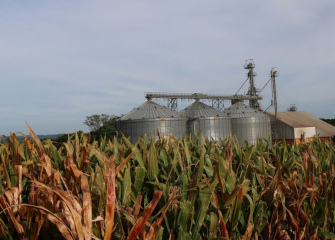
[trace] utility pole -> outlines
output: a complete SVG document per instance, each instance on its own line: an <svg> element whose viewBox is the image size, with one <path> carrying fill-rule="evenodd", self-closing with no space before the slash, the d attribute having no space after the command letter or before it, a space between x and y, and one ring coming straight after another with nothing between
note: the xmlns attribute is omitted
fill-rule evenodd
<svg viewBox="0 0 335 240"><path fill-rule="evenodd" d="M276 70L275 72L273 67L271 70L270 77L271 75L272 88L272 92L273 104L275 111L275 117L277 117L277 104L276 83L276 77L280 76L279 75L279 74Z"/></svg>

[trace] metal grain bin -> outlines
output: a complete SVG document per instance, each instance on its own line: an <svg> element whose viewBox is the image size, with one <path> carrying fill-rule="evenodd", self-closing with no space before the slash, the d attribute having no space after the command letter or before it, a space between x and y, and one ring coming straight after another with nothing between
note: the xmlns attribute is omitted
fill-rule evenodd
<svg viewBox="0 0 335 240"><path fill-rule="evenodd" d="M180 116L188 119L186 125L186 133L192 137L194 137L194 132L200 132L204 138L212 138L217 141L226 137L229 136L231 129L231 123L230 118L228 118L226 114L215 109L197 100L197 101L192 104L179 112Z"/></svg>
<svg viewBox="0 0 335 240"><path fill-rule="evenodd" d="M171 133L177 138L182 137L186 130L186 119L181 118L179 114L174 112L169 109L154 102L149 100L133 110L121 117L117 123L117 128L118 132L122 133L129 138L132 143L136 143L139 137L143 137L145 134L149 136L152 134L156 140L158 139L157 130L159 131L162 136L168 137Z"/></svg>
<svg viewBox="0 0 335 240"><path fill-rule="evenodd" d="M242 102L238 102L228 108L224 111L231 119L232 134L236 136L240 144L247 140L250 144L256 144L258 138L262 138L271 140L271 121L270 117L262 112L250 107L246 105Z"/></svg>

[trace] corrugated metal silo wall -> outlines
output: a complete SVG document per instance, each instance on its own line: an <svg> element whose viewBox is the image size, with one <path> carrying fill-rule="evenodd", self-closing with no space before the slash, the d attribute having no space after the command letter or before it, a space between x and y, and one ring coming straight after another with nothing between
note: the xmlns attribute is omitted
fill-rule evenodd
<svg viewBox="0 0 335 240"><path fill-rule="evenodd" d="M118 131L128 137L132 143L136 143L139 138L145 135L151 136L152 134L156 140L158 139L157 132L157 128L159 131L161 136L167 137L171 134L176 138L182 138L186 131L186 119L181 118L175 119L154 119L132 120L128 120L118 121L117 128Z"/></svg>
<svg viewBox="0 0 335 240"><path fill-rule="evenodd" d="M271 140L271 122L270 117L264 116L266 117L261 117L239 118L231 118L232 133L235 137L236 136L240 144L243 144L244 141L248 141L251 144L256 145L258 140L256 139L261 138L272 141Z"/></svg>
<svg viewBox="0 0 335 240"><path fill-rule="evenodd" d="M231 131L231 120L230 118L210 117L208 118L192 119L187 121L187 134L194 138L195 131L197 133L201 131L202 136L205 138L213 139L217 141L224 138L228 137Z"/></svg>

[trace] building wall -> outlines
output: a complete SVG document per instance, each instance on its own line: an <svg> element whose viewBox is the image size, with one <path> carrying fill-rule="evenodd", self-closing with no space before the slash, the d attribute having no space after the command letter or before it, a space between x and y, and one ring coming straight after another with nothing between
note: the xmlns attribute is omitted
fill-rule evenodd
<svg viewBox="0 0 335 240"><path fill-rule="evenodd" d="M302 127L300 128L294 128L294 133L295 139L300 139L303 134L304 136L304 138L314 138L312 137L316 136L316 128L314 127Z"/></svg>
<svg viewBox="0 0 335 240"><path fill-rule="evenodd" d="M294 130L294 128L275 118L271 118L272 138L275 141L279 140L279 141L284 139L291 140L295 139Z"/></svg>

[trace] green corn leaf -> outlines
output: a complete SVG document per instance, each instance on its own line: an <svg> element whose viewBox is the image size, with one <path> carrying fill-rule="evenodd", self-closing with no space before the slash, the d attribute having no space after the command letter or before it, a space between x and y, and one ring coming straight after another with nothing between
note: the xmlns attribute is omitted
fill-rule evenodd
<svg viewBox="0 0 335 240"><path fill-rule="evenodd" d="M198 237L199 231L202 225L208 209L210 203L212 198L212 194L210 190L207 188L206 188L202 190L199 190L199 197L197 206L195 210L196 212L196 218L194 227L192 230L193 234L192 235L192 239L197 239Z"/></svg>
<svg viewBox="0 0 335 240"><path fill-rule="evenodd" d="M115 136L113 139L113 150L116 163L117 162L119 162L119 150L118 146L119 148L118 140Z"/></svg>
<svg viewBox="0 0 335 240"><path fill-rule="evenodd" d="M317 236L321 238L334 239L335 239L335 234L324 230L320 228L319 230L318 228L318 232Z"/></svg>
<svg viewBox="0 0 335 240"><path fill-rule="evenodd" d="M151 181L155 180L158 175L158 161L156 151L156 149L153 141L151 141L150 146L149 154L148 165L148 179Z"/></svg>
<svg viewBox="0 0 335 240"><path fill-rule="evenodd" d="M140 151L135 145L131 144L129 140L123 135L122 138L123 142L130 148L131 148L132 151L134 155L134 159L137 160L138 164L144 169L145 169L145 165L143 160L142 155Z"/></svg>
<svg viewBox="0 0 335 240"><path fill-rule="evenodd" d="M124 173L124 177L122 183L122 204L126 205L130 202L130 198L129 198L131 191L131 180L130 169L128 168L126 168Z"/></svg>
<svg viewBox="0 0 335 240"><path fill-rule="evenodd" d="M160 187L162 191L164 189L166 185L164 183L149 181L145 182L148 184L150 184Z"/></svg>
<svg viewBox="0 0 335 240"><path fill-rule="evenodd" d="M185 201L187 202L182 202L179 207L179 212L177 220L178 225L185 231L188 229L187 227L190 220L190 214L192 207L192 203L189 201Z"/></svg>
<svg viewBox="0 0 335 240"><path fill-rule="evenodd" d="M146 158L145 154L146 155L148 140L148 136L145 134L143 138L142 145L142 159L146 159Z"/></svg>
<svg viewBox="0 0 335 240"><path fill-rule="evenodd" d="M135 178L134 185L137 190L138 193L142 192L142 189L143 185L146 172L144 168L140 167L136 167L135 170Z"/></svg>
<svg viewBox="0 0 335 240"><path fill-rule="evenodd" d="M212 211L209 216L209 220L208 218L209 224L209 239L214 239L218 236L216 236L216 232L218 228L219 223L218 221L218 217L216 213L215 215Z"/></svg>
<svg viewBox="0 0 335 240"><path fill-rule="evenodd" d="M243 198L243 192L242 188L238 188L236 192L236 193L233 205L233 209L231 219L231 233L237 224L239 218L240 210Z"/></svg>
<svg viewBox="0 0 335 240"><path fill-rule="evenodd" d="M185 231L181 228L179 228L178 232L178 236L177 240L193 240L193 239L190 233L189 233Z"/></svg>
<svg viewBox="0 0 335 240"><path fill-rule="evenodd" d="M183 140L184 146L184 150L185 152L187 165L190 165L192 163L191 156L188 146L188 142L187 144L186 139Z"/></svg>
<svg viewBox="0 0 335 240"><path fill-rule="evenodd" d="M212 177L214 174L214 169L212 167L204 166L203 167L206 173L209 177Z"/></svg>
<svg viewBox="0 0 335 240"><path fill-rule="evenodd" d="M181 194L182 194L180 200L182 202L186 201L186 200L188 196L187 194L188 192L189 179L188 174L187 172L182 172L180 178L180 182L179 186Z"/></svg>

